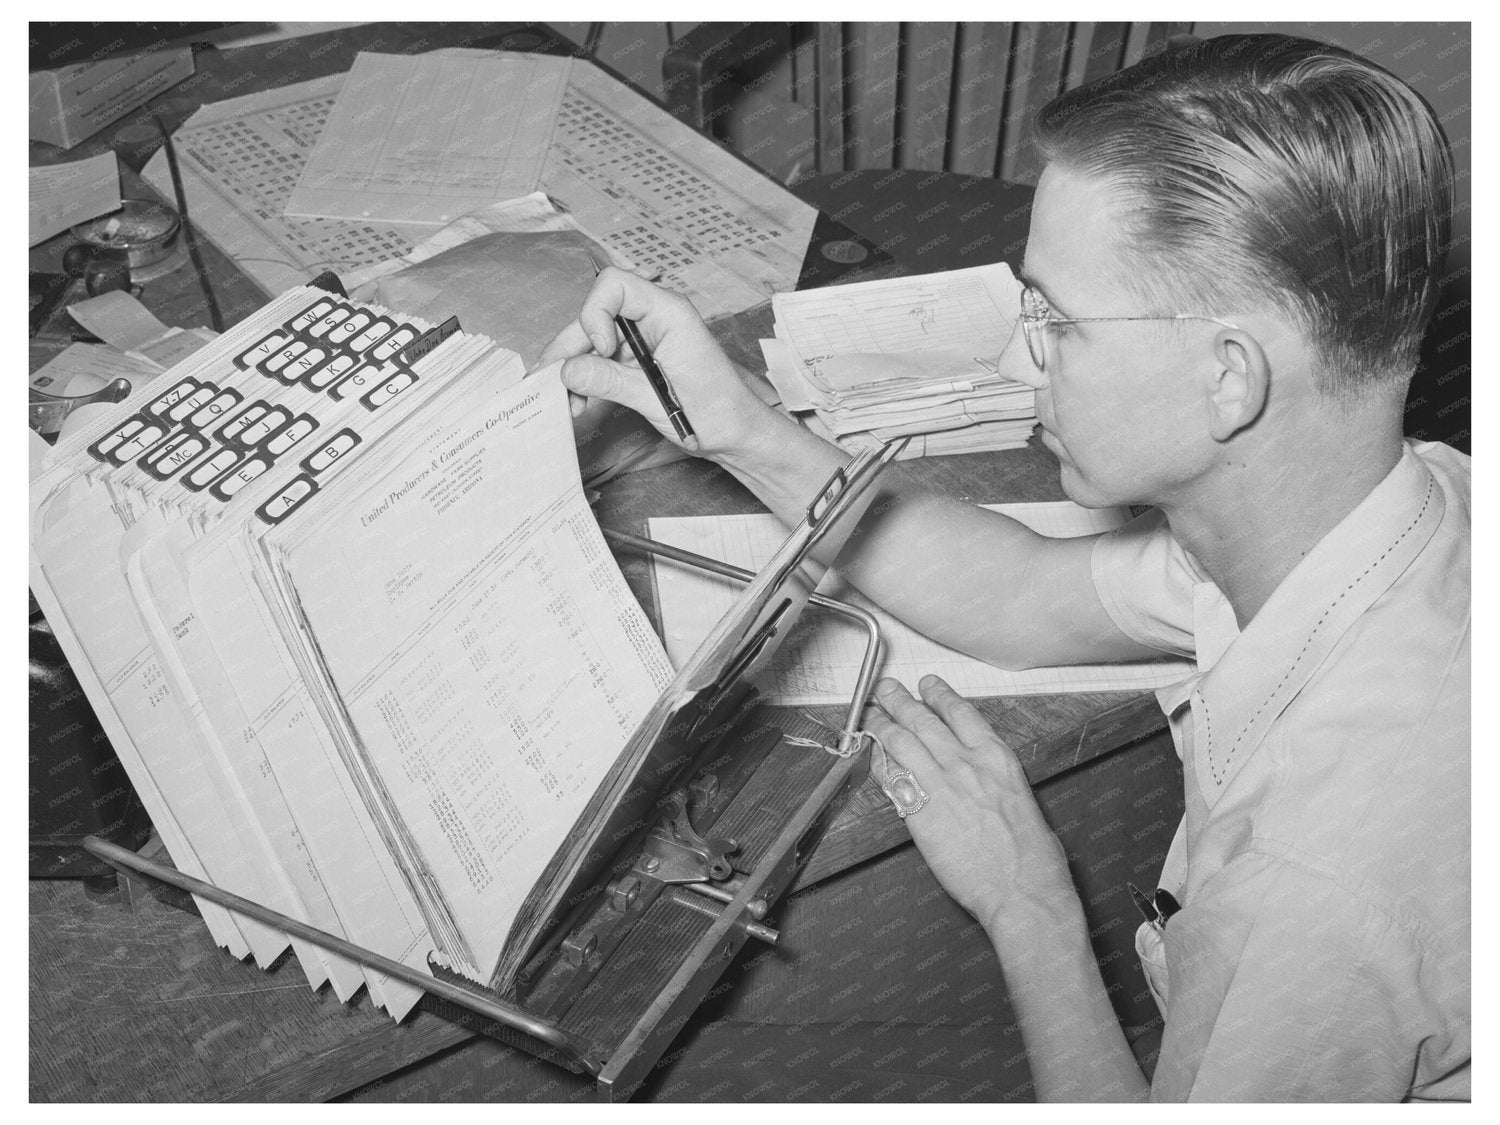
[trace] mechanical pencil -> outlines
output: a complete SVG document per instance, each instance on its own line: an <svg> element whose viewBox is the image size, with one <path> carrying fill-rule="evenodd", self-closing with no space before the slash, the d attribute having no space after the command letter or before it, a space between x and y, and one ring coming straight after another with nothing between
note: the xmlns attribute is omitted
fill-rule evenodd
<svg viewBox="0 0 1500 1125"><path fill-rule="evenodd" d="M652 355L635 321L616 315L613 320L641 368L680 440L686 443L695 438L695 433L663 372ZM602 272L598 261L590 254L596 277Z"/></svg>

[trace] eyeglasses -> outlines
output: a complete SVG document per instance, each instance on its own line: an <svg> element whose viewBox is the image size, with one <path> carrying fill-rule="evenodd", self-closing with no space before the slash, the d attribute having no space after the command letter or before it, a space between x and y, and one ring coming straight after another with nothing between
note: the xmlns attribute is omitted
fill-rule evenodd
<svg viewBox="0 0 1500 1125"><path fill-rule="evenodd" d="M1021 293L1021 323L1030 355L1038 371L1045 371L1051 333L1047 331L1054 325L1116 321L1147 321L1200 320L1215 323L1227 328L1237 329L1236 325L1214 317L1196 314L1177 314L1170 316L1100 317L1060 317L1055 315L1044 297L1033 286L1026 286Z"/></svg>

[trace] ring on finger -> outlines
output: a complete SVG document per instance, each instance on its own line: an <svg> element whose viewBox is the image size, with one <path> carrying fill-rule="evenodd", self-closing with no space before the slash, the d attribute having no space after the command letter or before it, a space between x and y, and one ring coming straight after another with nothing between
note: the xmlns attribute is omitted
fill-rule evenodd
<svg viewBox="0 0 1500 1125"><path fill-rule="evenodd" d="M930 798L910 769L895 763L878 737L866 731L879 749L883 759L885 779L880 786L900 817L904 820L922 809Z"/></svg>

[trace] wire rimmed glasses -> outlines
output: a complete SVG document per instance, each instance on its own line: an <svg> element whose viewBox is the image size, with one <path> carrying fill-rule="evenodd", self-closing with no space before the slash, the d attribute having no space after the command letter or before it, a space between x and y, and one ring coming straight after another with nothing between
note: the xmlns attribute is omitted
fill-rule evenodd
<svg viewBox="0 0 1500 1125"><path fill-rule="evenodd" d="M1238 329L1236 325L1212 316L1182 313L1164 316L1062 317L1055 315L1045 297L1032 286L1028 285L1021 290L1021 312L1020 321L1031 358L1039 372L1045 372L1052 334L1049 330L1054 325L1119 321L1150 321L1199 320L1215 323L1230 329Z"/></svg>

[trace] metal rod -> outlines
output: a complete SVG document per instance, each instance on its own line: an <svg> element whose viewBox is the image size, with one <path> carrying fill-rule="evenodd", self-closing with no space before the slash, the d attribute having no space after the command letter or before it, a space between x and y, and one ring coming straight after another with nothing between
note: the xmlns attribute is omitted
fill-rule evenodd
<svg viewBox="0 0 1500 1125"><path fill-rule="evenodd" d="M853 620L863 626L867 637L865 653L847 714L843 733L846 738L850 738L861 729L863 713L868 701L879 665L881 641L879 621L872 614L862 608L832 599L822 598L816 604Z"/></svg>
<svg viewBox="0 0 1500 1125"><path fill-rule="evenodd" d="M213 288L199 251L197 236L188 215L187 200L177 156L170 132L165 126L159 115L152 113L152 118L162 138L179 215L184 240L208 309L212 326L216 332L224 333L225 325Z"/></svg>
<svg viewBox="0 0 1500 1125"><path fill-rule="evenodd" d="M845 722L844 735L851 736L860 729L862 716L878 669L881 638L878 619L862 608L813 592L808 598L812 604L854 620L864 628L867 638L865 654ZM608 528L600 528L607 540L643 551L656 554L733 579L748 583L755 578L754 572L651 539Z"/></svg>
<svg viewBox="0 0 1500 1125"><path fill-rule="evenodd" d="M125 868L187 891L393 977L546 1042L573 1057L578 1055L566 1034L554 1026L504 1002L493 1000L384 956L175 869L146 860L130 850L90 835L83 839L82 848L117 867Z"/></svg>
<svg viewBox="0 0 1500 1125"><path fill-rule="evenodd" d="M690 890L725 904L733 903L735 897L733 893L712 883L702 882L673 884L681 889ZM765 899L753 899L746 906L752 917L757 920L763 919L767 911Z"/></svg>
<svg viewBox="0 0 1500 1125"><path fill-rule="evenodd" d="M686 888L673 887L672 900L681 905L712 918L722 917L723 912L707 902L703 901ZM744 926L747 935L772 946L779 942L779 931L756 921L744 921L739 924Z"/></svg>

